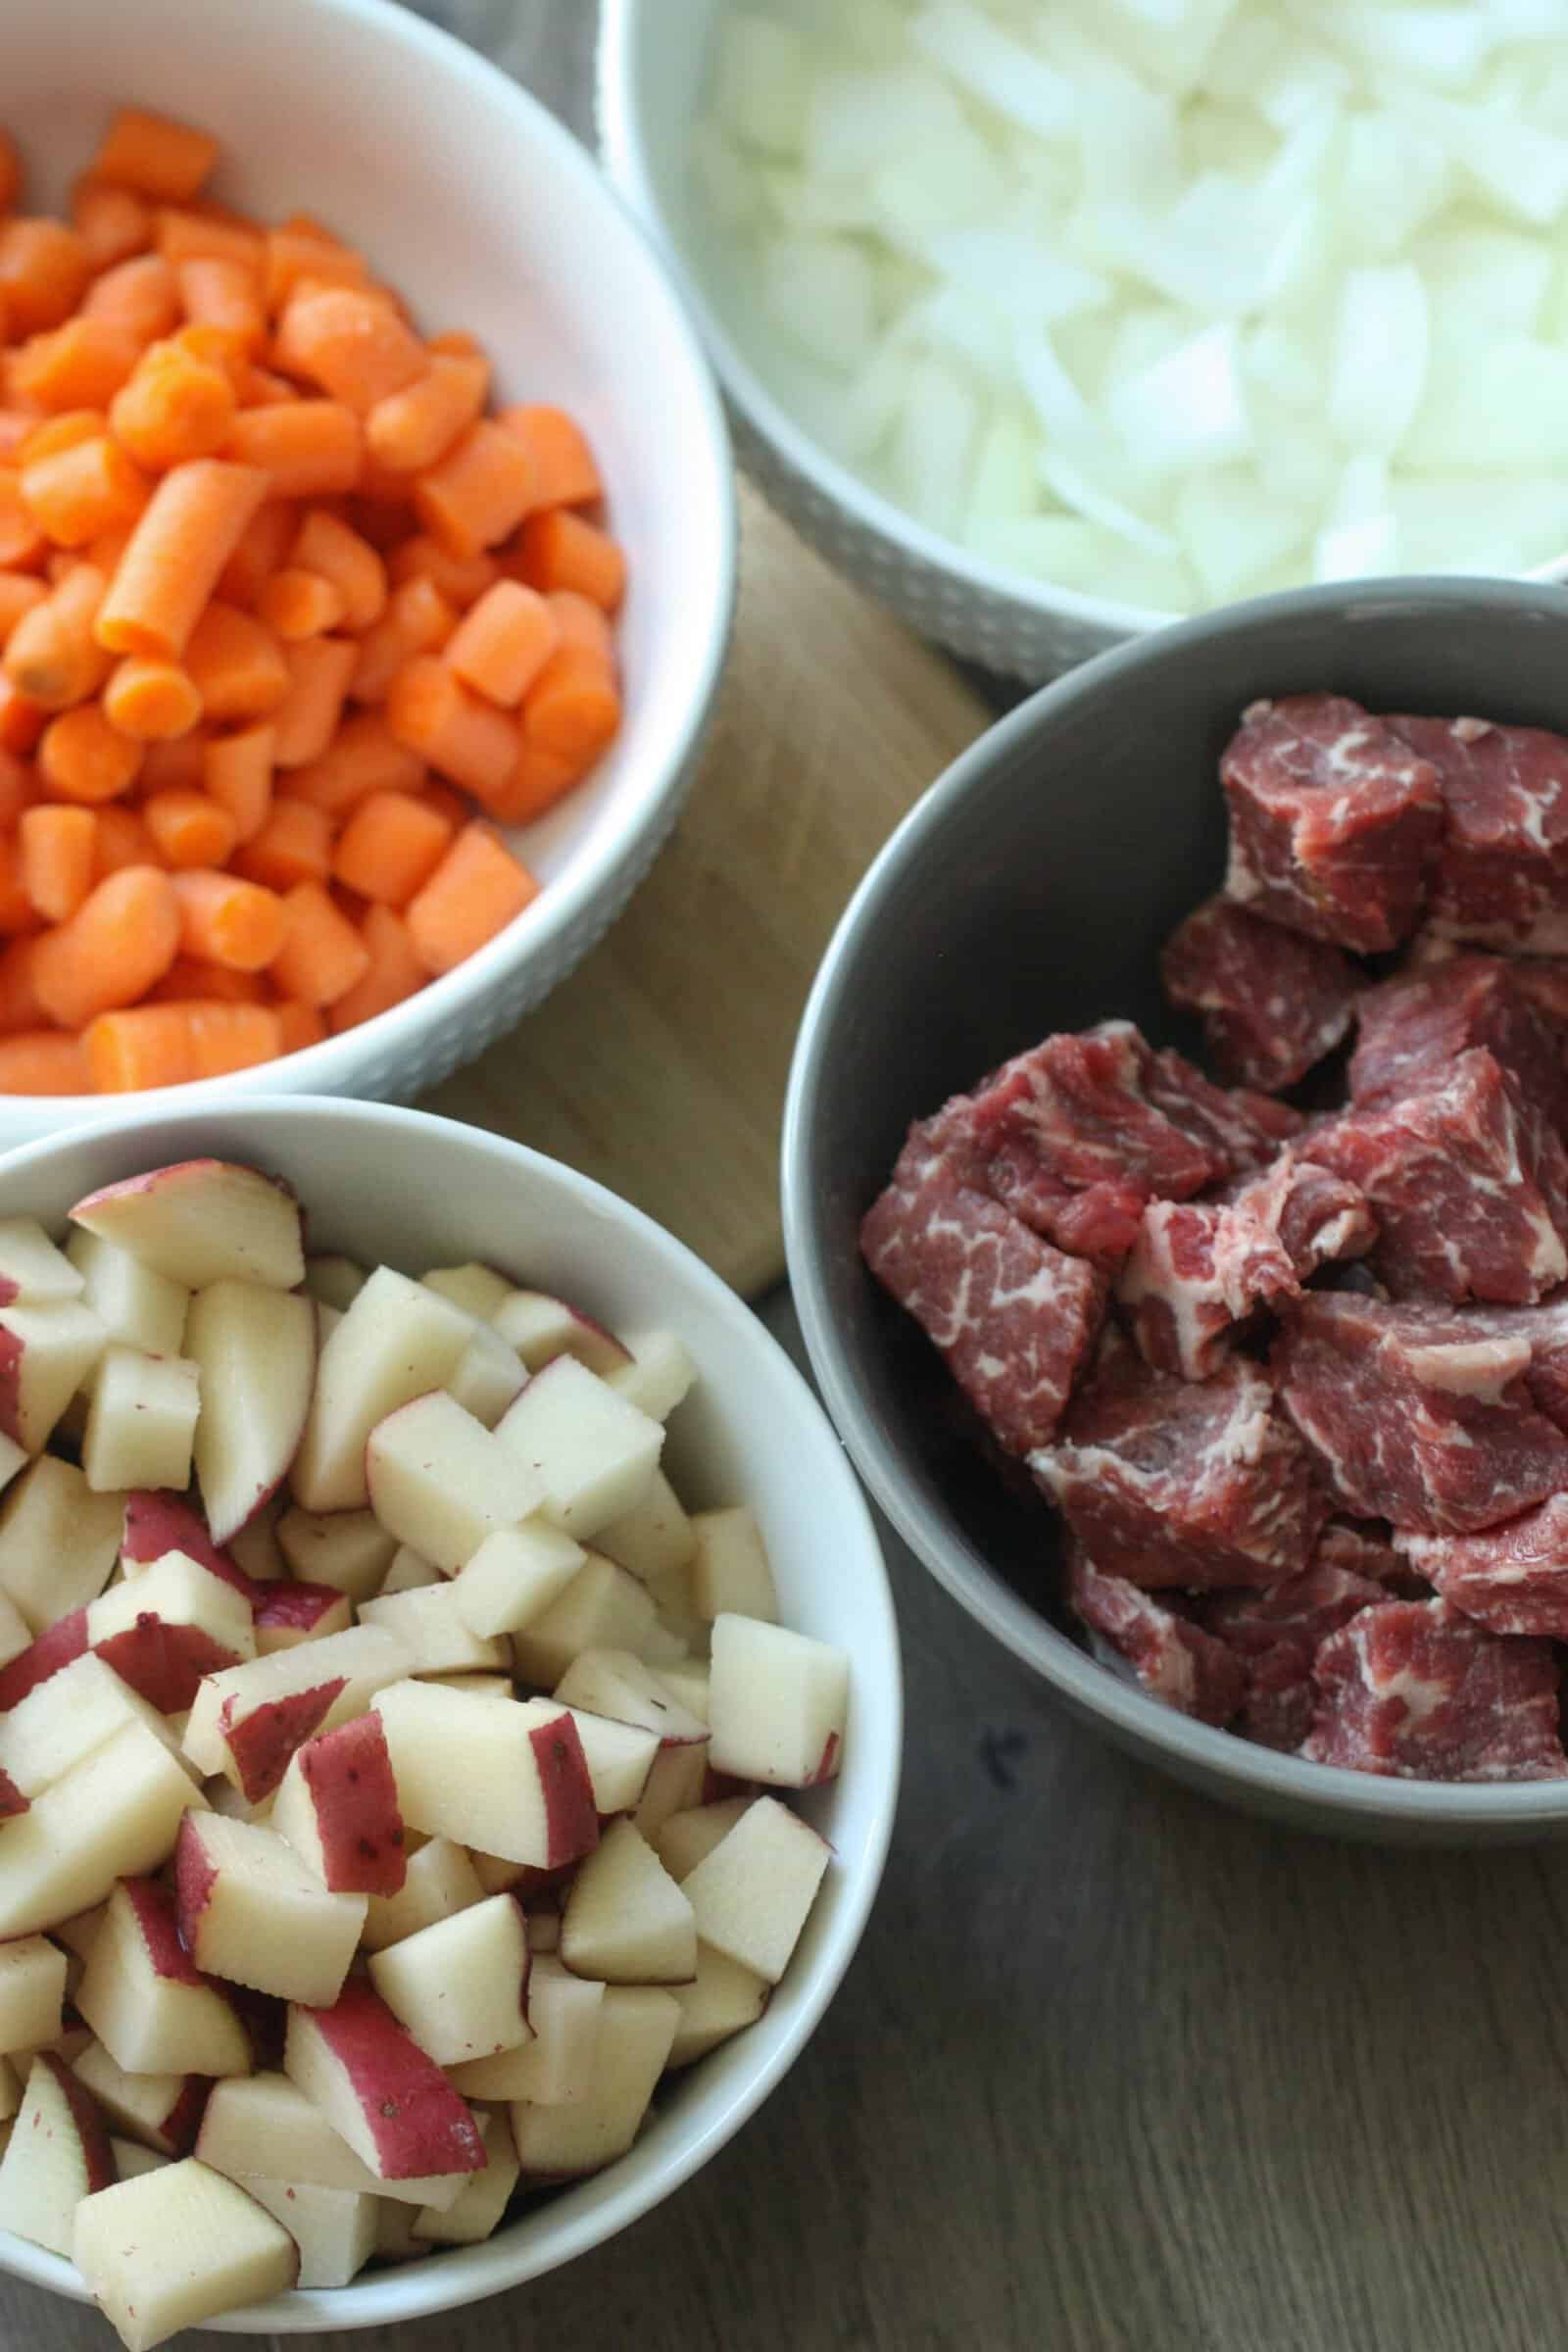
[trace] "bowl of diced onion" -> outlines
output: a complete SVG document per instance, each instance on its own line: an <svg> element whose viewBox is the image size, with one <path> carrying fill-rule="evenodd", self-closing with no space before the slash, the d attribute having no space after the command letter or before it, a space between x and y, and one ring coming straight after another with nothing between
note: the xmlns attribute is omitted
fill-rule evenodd
<svg viewBox="0 0 1568 2352"><path fill-rule="evenodd" d="M735 413L743 456L777 505L832 558L909 621L961 653L1036 679L1170 618L1262 592L1357 576L1439 571L1549 577L1568 539L1568 82L1559 0L1474 0L1441 9L1312 0L1280 11L1250 0L606 0L600 73L601 140L612 176L662 237L697 313Z"/></svg>

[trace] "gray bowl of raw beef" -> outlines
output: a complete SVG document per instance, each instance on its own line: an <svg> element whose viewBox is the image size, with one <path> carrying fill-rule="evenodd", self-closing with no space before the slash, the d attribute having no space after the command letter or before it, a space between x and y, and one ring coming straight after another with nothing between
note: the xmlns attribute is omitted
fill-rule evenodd
<svg viewBox="0 0 1568 2352"><path fill-rule="evenodd" d="M1335 586L1236 606L1114 651L1033 697L941 777L878 858L840 923L802 1024L786 1114L783 1189L791 1274L815 1373L857 1466L912 1549L965 1608L1106 1735L1208 1792L1317 1829L1392 1838L1487 1842L1568 1831L1568 620L1560 590L1437 579Z"/></svg>

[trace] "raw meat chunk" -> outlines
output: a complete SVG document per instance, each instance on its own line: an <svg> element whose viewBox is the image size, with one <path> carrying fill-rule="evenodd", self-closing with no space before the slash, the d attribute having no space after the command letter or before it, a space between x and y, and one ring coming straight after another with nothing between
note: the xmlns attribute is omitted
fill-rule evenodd
<svg viewBox="0 0 1568 2352"><path fill-rule="evenodd" d="M1492 1053L1478 1048L1459 1054L1448 1077L1391 1102L1362 1107L1314 1128L1298 1145L1301 1153L1360 1186L1380 1224L1375 1269L1396 1297L1486 1299L1520 1304L1537 1300L1568 1276L1568 1152L1541 1110L1520 1101Z"/></svg>
<svg viewBox="0 0 1568 2352"><path fill-rule="evenodd" d="M1568 1030L1568 957L1530 956L1515 959L1509 966L1516 985L1551 1027L1561 1050L1568 1049L1568 1040L1563 1033Z"/></svg>
<svg viewBox="0 0 1568 2352"><path fill-rule="evenodd" d="M1416 1574L1395 1544L1392 1531L1382 1527L1336 1520L1324 1527L1313 1563L1327 1565L1355 1575L1383 1588L1385 1597L1426 1598L1432 1596L1428 1581Z"/></svg>
<svg viewBox="0 0 1568 2352"><path fill-rule="evenodd" d="M1568 1495L1557 1494L1516 1518L1498 1526L1468 1535L1428 1536L1405 1533L1395 1538L1415 1571L1426 1578L1452 1606L1497 1635L1524 1635L1568 1640Z"/></svg>
<svg viewBox="0 0 1568 2352"><path fill-rule="evenodd" d="M1420 915L1427 869L1445 821L1437 772L1386 724L1344 697L1316 694L1253 703L1221 759L1221 777L1231 817L1226 896L1285 927L1355 952L1377 953L1399 945Z"/></svg>
<svg viewBox="0 0 1568 2352"><path fill-rule="evenodd" d="M1298 1277L1303 1280L1327 1263L1360 1255L1371 1247L1377 1236L1377 1223L1359 1187L1289 1148L1261 1174L1230 1185L1221 1196L1277 1238Z"/></svg>
<svg viewBox="0 0 1568 2352"><path fill-rule="evenodd" d="M1521 966L1491 956L1466 954L1420 973L1397 976L1363 994L1356 1006L1358 1039L1348 1069L1349 1094L1357 1104L1391 1102L1444 1081L1460 1054L1471 1049L1486 1049L1517 1085L1522 1101L1540 1107L1554 1127L1561 1127L1568 1109L1562 1039L1532 1000L1520 976Z"/></svg>
<svg viewBox="0 0 1568 2352"><path fill-rule="evenodd" d="M1550 953L1568 951L1568 742L1543 730L1502 725L1471 717L1452 719L1396 715L1387 724L1435 772L1447 817L1431 874L1429 918L1436 931L1457 938Z"/></svg>
<svg viewBox="0 0 1568 2352"><path fill-rule="evenodd" d="M1157 1201L1145 1208L1137 1241L1117 1281L1117 1297L1126 1309L1138 1347L1151 1364L1194 1382L1208 1378L1226 1357L1231 1333L1263 1303L1299 1293L1295 1265L1279 1239L1239 1204Z"/></svg>
<svg viewBox="0 0 1568 2352"><path fill-rule="evenodd" d="M1203 1622L1210 1633L1234 1653L1245 1674L1245 1692L1234 1728L1256 1742L1291 1753L1298 1749L1311 1729L1315 1703L1313 1662L1320 1643L1364 1609L1386 1599L1382 1585L1340 1560L1326 1529L1311 1562L1303 1572L1265 1592L1229 1592L1213 1596L1204 1607Z"/></svg>
<svg viewBox="0 0 1568 2352"><path fill-rule="evenodd" d="M956 1380L1006 1451L1022 1455L1051 1437L1099 1328L1104 1303L1104 1282L1086 1262L1055 1250L996 1201L963 1186L916 1131L901 1157L892 1182L861 1225L861 1248L873 1273L921 1325L945 1357Z"/></svg>
<svg viewBox="0 0 1568 2352"><path fill-rule="evenodd" d="M1168 941L1160 959L1164 990L1174 1005L1200 1013L1209 1049L1224 1069L1248 1085L1267 1092L1291 1086L1333 1050L1348 1032L1360 974L1338 948L1264 920L1224 897L1214 897L1189 916Z"/></svg>
<svg viewBox="0 0 1568 2352"><path fill-rule="evenodd" d="M1388 1601L1362 1611L1319 1647L1315 1665L1318 1699L1313 1727L1300 1752L1310 1760L1384 1776L1460 1782L1525 1781L1563 1777L1568 1769L1558 1731L1558 1672L1552 1649L1545 1642L1497 1638L1439 1600L1424 1602Z"/></svg>
<svg viewBox="0 0 1568 2352"><path fill-rule="evenodd" d="M1203 1383L1190 1383L1151 1366L1113 1326L1107 1326L1093 1369L1063 1417L1058 1442L1030 1453L1030 1469L1058 1504L1097 1567L1148 1589L1270 1585L1304 1568L1327 1508L1300 1439L1273 1410L1269 1380L1255 1365L1236 1356Z"/></svg>
<svg viewBox="0 0 1568 2352"><path fill-rule="evenodd" d="M1301 1132L1306 1122L1300 1113L1265 1094L1245 1088L1227 1089L1216 1086L1174 1049L1163 1049L1152 1054L1147 1077L1149 1100L1206 1150L1216 1164L1216 1181L1267 1167L1282 1144Z"/></svg>
<svg viewBox="0 0 1568 2352"><path fill-rule="evenodd" d="M1317 1292L1287 1306L1272 1358L1282 1406L1316 1456L1341 1505L1354 1515L1424 1533L1470 1532L1508 1520L1568 1483L1568 1440L1536 1407L1525 1379L1532 1355L1528 1338L1494 1331L1490 1320L1426 1305L1395 1304L1349 1295Z"/></svg>
<svg viewBox="0 0 1568 2352"><path fill-rule="evenodd" d="M1132 1668L1141 1687L1151 1695L1179 1712L1221 1727L1235 1714L1243 1696L1244 1667L1230 1648L1125 1578L1102 1573L1074 1544L1068 1567L1067 1601L1086 1627L1102 1638Z"/></svg>

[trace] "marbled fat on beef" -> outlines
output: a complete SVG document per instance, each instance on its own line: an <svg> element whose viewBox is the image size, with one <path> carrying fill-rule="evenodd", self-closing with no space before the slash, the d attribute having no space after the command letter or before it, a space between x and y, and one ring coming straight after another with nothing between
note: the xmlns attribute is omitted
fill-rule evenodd
<svg viewBox="0 0 1568 2352"><path fill-rule="evenodd" d="M1439 1599L1424 1602L1388 1601L1364 1609L1319 1646L1314 1667L1318 1700L1312 1727L1300 1752L1310 1760L1383 1776L1470 1783L1528 1781L1563 1777L1568 1771L1558 1728L1558 1670L1552 1647L1546 1642L1494 1636Z"/></svg>
<svg viewBox="0 0 1568 2352"><path fill-rule="evenodd" d="M1104 1281L1087 1263L1056 1250L996 1201L960 1184L949 1163L915 1131L900 1159L891 1184L868 1213L861 1227L861 1247L870 1269L937 1345L958 1384L1005 1450L1023 1455L1050 1438L1100 1327L1104 1301Z"/></svg>
<svg viewBox="0 0 1568 2352"><path fill-rule="evenodd" d="M1029 1466L1099 1568L1150 1590L1271 1585L1304 1568L1328 1507L1301 1441L1274 1410L1270 1381L1254 1364L1236 1356L1203 1383L1190 1383L1151 1366L1115 1327L1107 1324L1093 1368L1067 1408L1056 1443L1031 1452Z"/></svg>
<svg viewBox="0 0 1568 2352"><path fill-rule="evenodd" d="M1360 1187L1305 1157L1296 1149L1287 1149L1259 1175L1232 1183L1220 1197L1277 1239L1302 1282L1326 1264L1360 1256L1373 1246L1379 1229Z"/></svg>
<svg viewBox="0 0 1568 2352"><path fill-rule="evenodd" d="M1281 1404L1314 1454L1342 1509L1422 1533L1469 1533L1514 1517L1568 1484L1568 1439L1538 1411L1526 1381L1532 1353L1528 1338L1494 1331L1489 1319L1439 1308L1318 1292L1286 1307L1272 1358Z"/></svg>
<svg viewBox="0 0 1568 2352"><path fill-rule="evenodd" d="M1446 1077L1393 1102L1362 1106L1311 1129L1297 1147L1302 1155L1331 1168L1362 1189L1379 1223L1374 1268L1395 1297L1527 1304L1540 1298L1568 1277L1568 1152L1543 1111L1520 1098L1491 1052L1476 1048L1460 1054Z"/></svg>
<svg viewBox="0 0 1568 2352"><path fill-rule="evenodd" d="M1398 975L1362 994L1355 1008L1359 1033L1348 1070L1349 1093L1356 1105L1388 1102L1445 1081L1460 1054L1473 1049L1487 1049L1515 1083L1523 1102L1540 1106L1552 1126L1560 1129L1568 1112L1568 1081L1561 1035L1533 1001L1521 979L1521 966L1488 955L1465 954L1427 970Z"/></svg>
<svg viewBox="0 0 1568 2352"><path fill-rule="evenodd" d="M1126 1310L1138 1347L1150 1363L1194 1382L1208 1378L1225 1359L1233 1332L1266 1302L1299 1293L1296 1267L1278 1237L1240 1206L1216 1203L1160 1201L1144 1209L1139 1235L1116 1282L1116 1296Z"/></svg>
<svg viewBox="0 0 1568 2352"><path fill-rule="evenodd" d="M1568 1641L1568 1494L1555 1494L1525 1513L1498 1526L1467 1535L1433 1536L1402 1532L1396 1539L1409 1562L1453 1607L1497 1635L1527 1635Z"/></svg>
<svg viewBox="0 0 1568 2352"><path fill-rule="evenodd" d="M1544 730L1503 725L1472 717L1454 719L1396 715L1387 724L1434 771L1446 816L1431 874L1429 918L1435 931L1451 937L1546 954L1568 951L1568 742Z"/></svg>
<svg viewBox="0 0 1568 2352"><path fill-rule="evenodd" d="M1242 1702L1246 1673L1240 1659L1227 1646L1124 1577L1103 1574L1075 1544L1070 1545L1067 1582L1067 1603L1090 1632L1099 1635L1131 1668L1141 1687L1152 1696L1179 1712L1218 1727L1229 1722Z"/></svg>
<svg viewBox="0 0 1568 2352"><path fill-rule="evenodd" d="M1245 1690L1234 1728L1258 1743L1293 1753L1311 1729L1315 1703L1313 1663L1321 1642L1361 1611L1387 1598L1381 1583L1346 1562L1326 1528L1309 1566L1299 1574L1266 1591L1217 1593L1204 1602L1201 1621L1208 1632L1234 1653L1245 1674Z"/></svg>
<svg viewBox="0 0 1568 2352"><path fill-rule="evenodd" d="M1293 1085L1336 1048L1348 1032L1362 974L1338 948L1266 921L1226 898L1214 897L1189 916L1167 942L1160 960L1163 985L1171 1004L1198 1014L1215 1060L1228 1075L1265 1093Z"/></svg>
<svg viewBox="0 0 1568 2352"><path fill-rule="evenodd" d="M1267 1095L1248 1088L1220 1088L1174 1049L1161 1049L1152 1054L1147 1075L1149 1100L1208 1152L1215 1165L1214 1181L1223 1182L1269 1166L1281 1146L1301 1132L1306 1124L1300 1112Z"/></svg>
<svg viewBox="0 0 1568 2352"><path fill-rule="evenodd" d="M1316 694L1254 703L1247 711L1220 763L1231 826L1225 894L1256 915L1352 952L1377 953L1396 947L1412 931L1421 913L1426 874L1445 820L1436 769L1380 720L1344 697Z"/></svg>

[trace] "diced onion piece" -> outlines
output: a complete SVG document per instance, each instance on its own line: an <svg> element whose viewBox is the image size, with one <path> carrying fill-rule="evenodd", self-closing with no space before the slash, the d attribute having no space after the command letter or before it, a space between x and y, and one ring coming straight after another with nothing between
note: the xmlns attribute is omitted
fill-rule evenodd
<svg viewBox="0 0 1568 2352"><path fill-rule="evenodd" d="M1379 574L1396 568L1397 531L1391 506L1387 464L1380 455L1365 453L1352 458L1347 466L1328 521L1318 533L1313 546L1313 577L1318 582Z"/></svg>
<svg viewBox="0 0 1568 2352"><path fill-rule="evenodd" d="M1178 494L1175 512L1176 533L1206 596L1217 603L1237 595L1309 542L1313 517L1308 508L1266 492L1240 467L1190 474Z"/></svg>
<svg viewBox="0 0 1568 2352"><path fill-rule="evenodd" d="M781 155L799 149L805 126L808 79L805 50L797 32L778 19L747 10L726 9L716 22L713 74L714 107L721 126L739 143Z"/></svg>
<svg viewBox="0 0 1568 2352"><path fill-rule="evenodd" d="M917 64L880 70L836 73L817 79L809 97L806 129L806 159L808 171L829 175L872 172L887 163L894 163L963 126L962 111L947 85L935 74Z"/></svg>
<svg viewBox="0 0 1568 2352"><path fill-rule="evenodd" d="M1061 504L1136 547L1152 554L1171 555L1177 553L1175 538L1102 489L1065 458L1048 455L1039 462L1041 478Z"/></svg>
<svg viewBox="0 0 1568 2352"><path fill-rule="evenodd" d="M868 258L846 240L787 235L773 238L762 251L760 275L762 298L773 318L821 365L847 374L866 361L873 343L875 316L873 270Z"/></svg>
<svg viewBox="0 0 1568 2352"><path fill-rule="evenodd" d="M1462 89L1473 83L1498 36L1495 22L1475 6L1337 6L1325 16L1337 35L1378 67L1437 85Z"/></svg>
<svg viewBox="0 0 1568 2352"><path fill-rule="evenodd" d="M998 26L979 7L964 4L964 0L939 0L916 17L910 28L914 43L967 91L1027 131L1048 139L1069 137L1075 125L1076 96L1071 79Z"/></svg>
<svg viewBox="0 0 1568 2352"><path fill-rule="evenodd" d="M1015 339L1015 359L1018 375L1046 439L1076 448L1099 438L1087 402L1055 353L1050 334L1023 330Z"/></svg>
<svg viewBox="0 0 1568 2352"><path fill-rule="evenodd" d="M1398 450L1420 402L1426 376L1429 335L1427 291L1419 270L1408 265L1350 270L1343 280L1335 365L1329 400L1329 418L1332 429L1347 448L1392 456Z"/></svg>
<svg viewBox="0 0 1568 2352"><path fill-rule="evenodd" d="M1239 359L1237 328L1229 324L1208 328L1141 373L1111 384L1107 404L1111 420L1125 447L1143 463L1156 467L1218 465L1246 455L1251 447L1251 433Z"/></svg>
<svg viewBox="0 0 1568 2352"><path fill-rule="evenodd" d="M1426 393L1400 454L1411 468L1497 473L1568 464L1568 350L1534 337L1496 334L1476 339L1451 330L1435 339Z"/></svg>
<svg viewBox="0 0 1568 2352"><path fill-rule="evenodd" d="M954 368L929 357L910 369L906 403L895 432L889 466L901 501L935 530L956 533L966 511L980 414L975 394Z"/></svg>
<svg viewBox="0 0 1568 2352"><path fill-rule="evenodd" d="M1109 302L1114 291L1107 277L1045 249L1020 233L986 228L950 230L927 239L926 255L932 267L945 277L1004 304L1016 316L1030 316L1044 324Z"/></svg>
<svg viewBox="0 0 1568 2352"><path fill-rule="evenodd" d="M1353 246L1377 258L1394 259L1448 199L1452 184L1452 168L1446 146L1433 134L1390 109L1378 109L1349 119L1340 168L1339 218Z"/></svg>

